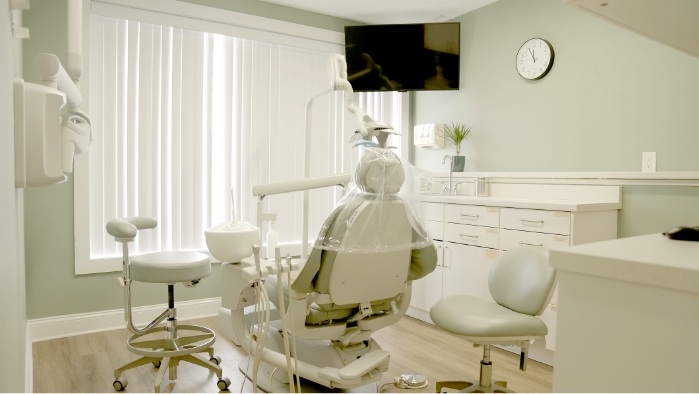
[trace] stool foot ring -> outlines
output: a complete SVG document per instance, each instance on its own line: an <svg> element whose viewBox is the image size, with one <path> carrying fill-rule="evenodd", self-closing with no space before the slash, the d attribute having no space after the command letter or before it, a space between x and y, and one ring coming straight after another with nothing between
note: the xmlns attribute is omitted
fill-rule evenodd
<svg viewBox="0 0 699 394"><path fill-rule="evenodd" d="M127 347L129 351L141 357L114 370L115 380L113 384L114 390L123 391L127 384L126 380L120 377L123 372L149 363L158 368L154 384L154 392L159 393L161 388L161 384L166 372L169 372L168 376L171 381L177 379L177 368L180 362L183 361L203 367L215 373L218 378L217 387L229 386L231 382L222 377L222 370L219 357L214 357L213 343L215 342L216 336L212 330L206 327L191 325L176 325L178 338L157 338L149 339L149 335L158 334L162 337L163 333L167 334L168 327L159 326L146 333L139 333L130 336L127 341ZM209 354L209 359L204 359L194 355L196 353L205 353Z"/></svg>
<svg viewBox="0 0 699 394"><path fill-rule="evenodd" d="M181 333L189 331L195 331L203 334L181 336L175 339L158 339L137 341L138 339L151 334L167 331L167 327L159 326L147 333L137 334L131 335L127 341L127 347L129 351L140 356L151 357L175 357L183 355L208 351L215 341L215 334L210 328L192 325L177 325L177 332Z"/></svg>

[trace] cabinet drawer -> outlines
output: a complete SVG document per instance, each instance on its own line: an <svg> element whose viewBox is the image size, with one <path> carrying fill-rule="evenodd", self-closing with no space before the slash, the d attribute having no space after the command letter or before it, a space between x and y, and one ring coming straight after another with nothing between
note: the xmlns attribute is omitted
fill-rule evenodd
<svg viewBox="0 0 699 394"><path fill-rule="evenodd" d="M444 204L442 203L423 202L421 203L423 218L424 220L443 221L444 219Z"/></svg>
<svg viewBox="0 0 699 394"><path fill-rule="evenodd" d="M445 222L458 223L483 226L498 227L500 218L500 207L493 207L469 205L447 204L445 206L444 218Z"/></svg>
<svg viewBox="0 0 699 394"><path fill-rule="evenodd" d="M501 208L501 228L555 234L570 235L570 212L562 211L550 211L529 209Z"/></svg>
<svg viewBox="0 0 699 394"><path fill-rule="evenodd" d="M462 244L491 248L498 248L499 229L495 228L452 223L446 223L444 231L445 241Z"/></svg>
<svg viewBox="0 0 699 394"><path fill-rule="evenodd" d="M444 240L443 221L424 220L425 229L432 239L437 240Z"/></svg>
<svg viewBox="0 0 699 394"><path fill-rule="evenodd" d="M502 229L500 231L500 244L499 249L504 250L508 250L527 245L540 246L550 249L553 248L567 246L569 245L569 236L563 235L514 230Z"/></svg>

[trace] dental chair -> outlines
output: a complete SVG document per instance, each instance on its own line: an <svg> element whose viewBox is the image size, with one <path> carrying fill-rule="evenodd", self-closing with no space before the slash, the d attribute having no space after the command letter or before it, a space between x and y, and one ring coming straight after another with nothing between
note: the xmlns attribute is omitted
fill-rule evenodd
<svg viewBox="0 0 699 394"><path fill-rule="evenodd" d="M412 212L409 202L397 194L404 180L403 168L398 158L390 150L377 148L368 150L360 160L355 173L355 188L349 191L325 222L304 266L289 286L280 286L272 275L263 282L270 299L276 302L281 287L283 303L274 303L281 315L286 310L287 331L278 325L269 332L262 350L257 350L260 338L249 335L255 329L248 324L242 308L252 305L251 284L239 278L250 277L249 270L257 263L248 258L237 264L223 264L224 289L222 304L230 309L235 341L254 358L261 358L257 384L264 392L288 391L290 367L295 375L321 392L330 389L358 389L362 391L376 391L376 384L388 367L390 355L371 338L372 333L400 320L409 306L412 281L423 277L435 269L437 257L435 247ZM289 364L285 355L284 338L292 336L297 349L294 360ZM240 364L240 369L253 381L252 362Z"/></svg>
<svg viewBox="0 0 699 394"><path fill-rule="evenodd" d="M209 256L203 253L184 251L166 251L144 254L129 259L128 243L134 241L139 230L156 228L158 221L149 217L132 217L112 220L106 224L106 231L123 245L123 276L120 280L124 288L125 316L127 328L134 334L127 339L127 350L141 357L114 370L113 388L118 391L123 391L129 382L120 375L125 371L144 365L151 364L158 369L154 384L154 391L159 393L165 372L169 372L169 380L177 379L177 368L180 362L184 361L206 368L218 376L217 387L221 390L226 390L230 384L230 379L222 377L221 359L214 355L212 346L215 341L215 333L210 329L202 326L178 324L174 298L174 283L181 283L189 287L196 285L201 279L209 275L211 271ZM132 281L167 284L168 292L168 308L144 328L136 328L132 321L131 298L130 289ZM208 359L201 358L194 353L208 353ZM158 324L166 320L165 326Z"/></svg>
<svg viewBox="0 0 699 394"><path fill-rule="evenodd" d="M531 247L521 247L507 251L494 261L489 274L488 282L490 293L494 301L468 295L455 295L441 299L430 309L430 315L435 325L451 333L459 336L478 346L483 346L483 358L480 364L480 380L476 383L458 381L436 382L437 391L442 393L442 388L456 389L465 392L511 392L504 381L492 382L492 364L490 360L491 345L516 346L521 347L520 362L520 370L526 370L530 342L547 334L548 329L544 322L537 317L542 314L552 295L555 287L556 274L554 269L549 266L548 252L543 248Z"/></svg>

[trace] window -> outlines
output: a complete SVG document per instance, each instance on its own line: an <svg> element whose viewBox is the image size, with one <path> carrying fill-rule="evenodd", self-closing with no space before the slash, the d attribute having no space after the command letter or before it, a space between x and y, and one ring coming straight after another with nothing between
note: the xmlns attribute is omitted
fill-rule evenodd
<svg viewBox="0 0 699 394"><path fill-rule="evenodd" d="M93 139L86 165L76 166L76 273L113 271L121 268L119 246L105 231L106 222L118 216L149 215L159 220L158 228L139 235L132 247L134 254L163 249L186 250L206 250L203 230L231 218L255 223L256 205L251 193L251 186L302 178L305 110L308 99L329 88L328 66L332 53L325 50L316 50L109 16L92 15L90 23L89 80L89 110L93 127ZM333 92L313 100L311 165L312 177L352 171L357 155L347 142L356 127L356 120L345 110L342 94ZM300 193L270 197L265 205L280 215L277 226L281 243L297 243L301 238ZM374 117L400 128L402 97L399 93L355 94L355 101ZM310 233L318 228L339 197L339 188L311 192Z"/></svg>

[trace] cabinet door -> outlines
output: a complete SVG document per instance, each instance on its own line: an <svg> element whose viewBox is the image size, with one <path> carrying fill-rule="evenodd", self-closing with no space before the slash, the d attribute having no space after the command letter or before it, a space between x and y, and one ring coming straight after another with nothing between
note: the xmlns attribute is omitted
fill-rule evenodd
<svg viewBox="0 0 699 394"><path fill-rule="evenodd" d="M435 242L438 259L437 266L433 272L422 278L413 282L412 287L412 295L410 305L421 310L429 312L430 308L441 298L442 294L443 257L444 251L443 242Z"/></svg>
<svg viewBox="0 0 699 394"><path fill-rule="evenodd" d="M492 300L488 287L488 277L491 263L498 255L498 251L494 249L445 242L445 248L446 264L444 268L443 283L443 293L444 297L456 294L467 294L490 300Z"/></svg>

